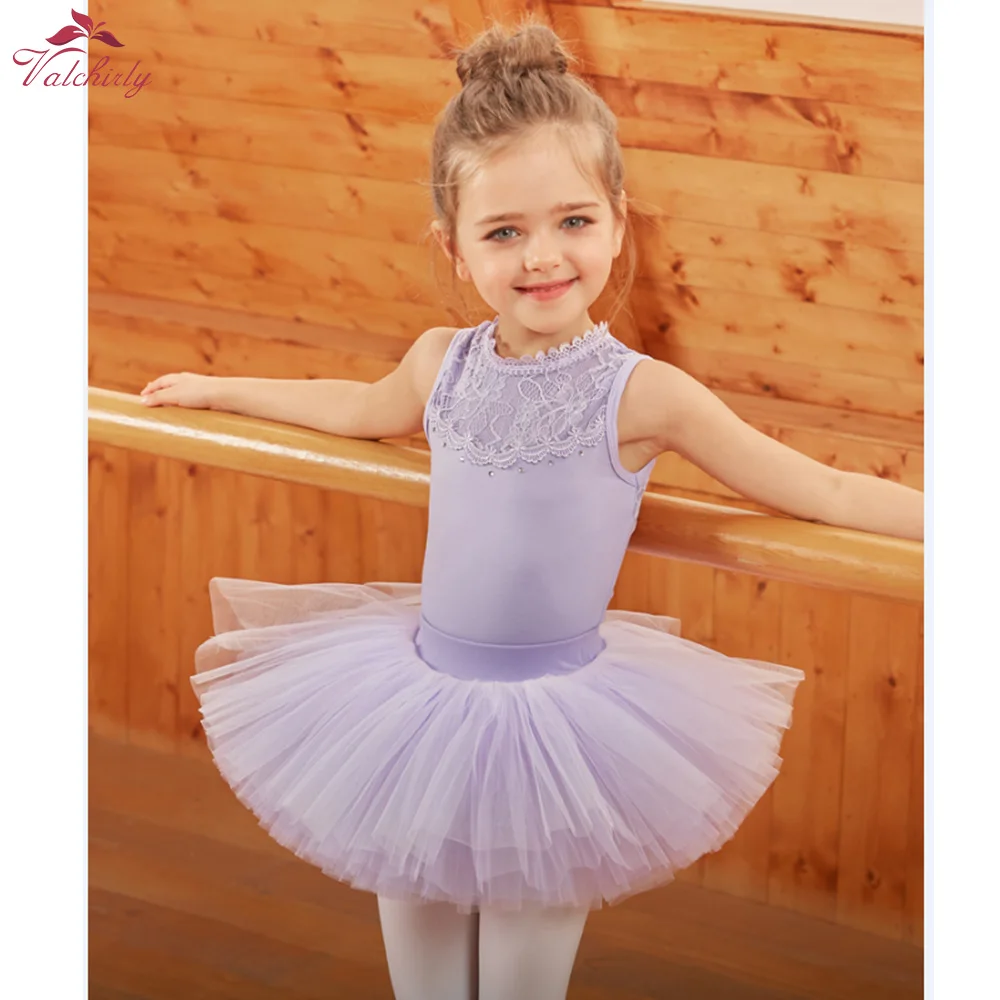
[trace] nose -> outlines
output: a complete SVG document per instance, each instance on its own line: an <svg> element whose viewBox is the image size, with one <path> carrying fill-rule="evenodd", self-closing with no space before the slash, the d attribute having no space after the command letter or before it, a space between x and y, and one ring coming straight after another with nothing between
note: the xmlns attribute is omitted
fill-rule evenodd
<svg viewBox="0 0 1000 1000"><path fill-rule="evenodd" d="M561 255L557 243L552 239L551 235L544 232L536 232L526 244L524 256L524 268L529 271L547 271L555 268L561 261Z"/></svg>

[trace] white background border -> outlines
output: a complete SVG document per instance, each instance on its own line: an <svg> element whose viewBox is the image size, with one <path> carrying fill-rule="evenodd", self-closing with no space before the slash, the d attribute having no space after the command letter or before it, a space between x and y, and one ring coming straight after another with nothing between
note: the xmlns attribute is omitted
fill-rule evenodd
<svg viewBox="0 0 1000 1000"><path fill-rule="evenodd" d="M13 62L15 50L49 48L45 39L70 22L71 1L33 0L5 6L1 82L4 118L3 234L6 242L0 404L3 439L0 502L0 550L4 569L3 630L9 644L2 652L3 723L0 733L3 772L4 906L7 921L0 974L0 994L19 1000L72 1000L86 996L86 665L87 547L86 380L86 87L21 86L28 69Z"/></svg>
<svg viewBox="0 0 1000 1000"><path fill-rule="evenodd" d="M2 379L3 487L0 491L0 549L4 571L3 721L0 742L4 770L5 898L9 922L0 974L1 993L23 1000L86 997L86 828L85 823L86 587L85 91L22 87L23 70L11 60L14 49L34 45L68 22L68 3L38 0L11 6L5 17L6 67L2 75L8 178L2 201L7 244ZM928 9L928 124L927 190L928 284L928 490L934 525L928 532L929 569L927 712L928 816L934 810L933 827L928 827L928 952L934 962L927 993L943 999L986 996L995 987L996 913L1000 876L996 863L1000 655L995 631L1000 553L997 488L1000 381L997 236L1000 232L995 123L991 109L1000 24L996 6L964 1Z"/></svg>

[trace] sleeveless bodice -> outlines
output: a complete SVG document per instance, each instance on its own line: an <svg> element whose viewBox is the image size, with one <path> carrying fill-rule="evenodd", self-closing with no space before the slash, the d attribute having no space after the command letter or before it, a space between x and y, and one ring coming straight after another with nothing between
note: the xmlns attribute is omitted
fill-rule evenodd
<svg viewBox="0 0 1000 1000"><path fill-rule="evenodd" d="M422 621L442 634L476 643L517 644L552 643L595 632L608 606L653 462L634 474L620 466L617 436L618 407L627 377L644 355L627 348L602 324L575 341L532 358L508 359L495 354L496 320L454 334L424 411L424 427L432 453L428 535L422 578Z"/></svg>

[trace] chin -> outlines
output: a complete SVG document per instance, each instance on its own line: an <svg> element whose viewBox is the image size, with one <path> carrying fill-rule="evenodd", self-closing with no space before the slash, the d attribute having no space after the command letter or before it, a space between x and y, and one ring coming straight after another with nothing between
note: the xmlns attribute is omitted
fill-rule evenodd
<svg viewBox="0 0 1000 1000"><path fill-rule="evenodd" d="M589 306L579 299L575 301L555 302L549 304L522 302L516 303L521 307L514 310L514 314L522 325L538 334L553 335L560 334L568 328L579 324L588 311Z"/></svg>

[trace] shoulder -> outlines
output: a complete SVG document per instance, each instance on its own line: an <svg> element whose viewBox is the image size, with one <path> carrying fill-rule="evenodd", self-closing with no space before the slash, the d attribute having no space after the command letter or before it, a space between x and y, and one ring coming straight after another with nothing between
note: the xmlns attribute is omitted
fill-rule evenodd
<svg viewBox="0 0 1000 1000"><path fill-rule="evenodd" d="M685 391L694 380L675 365L642 354L629 376L623 393L623 407L628 399L629 404L641 407L662 401L667 393L674 394Z"/></svg>
<svg viewBox="0 0 1000 1000"><path fill-rule="evenodd" d="M413 374L414 381L422 398L426 399L430 394L448 349L460 328L448 327L434 327L427 330L418 337L408 351L405 359Z"/></svg>
<svg viewBox="0 0 1000 1000"><path fill-rule="evenodd" d="M709 391L700 383L675 365L644 355L630 373L623 391L619 411L620 438L622 442L641 440L661 440L670 435L670 428L696 405L701 395Z"/></svg>

